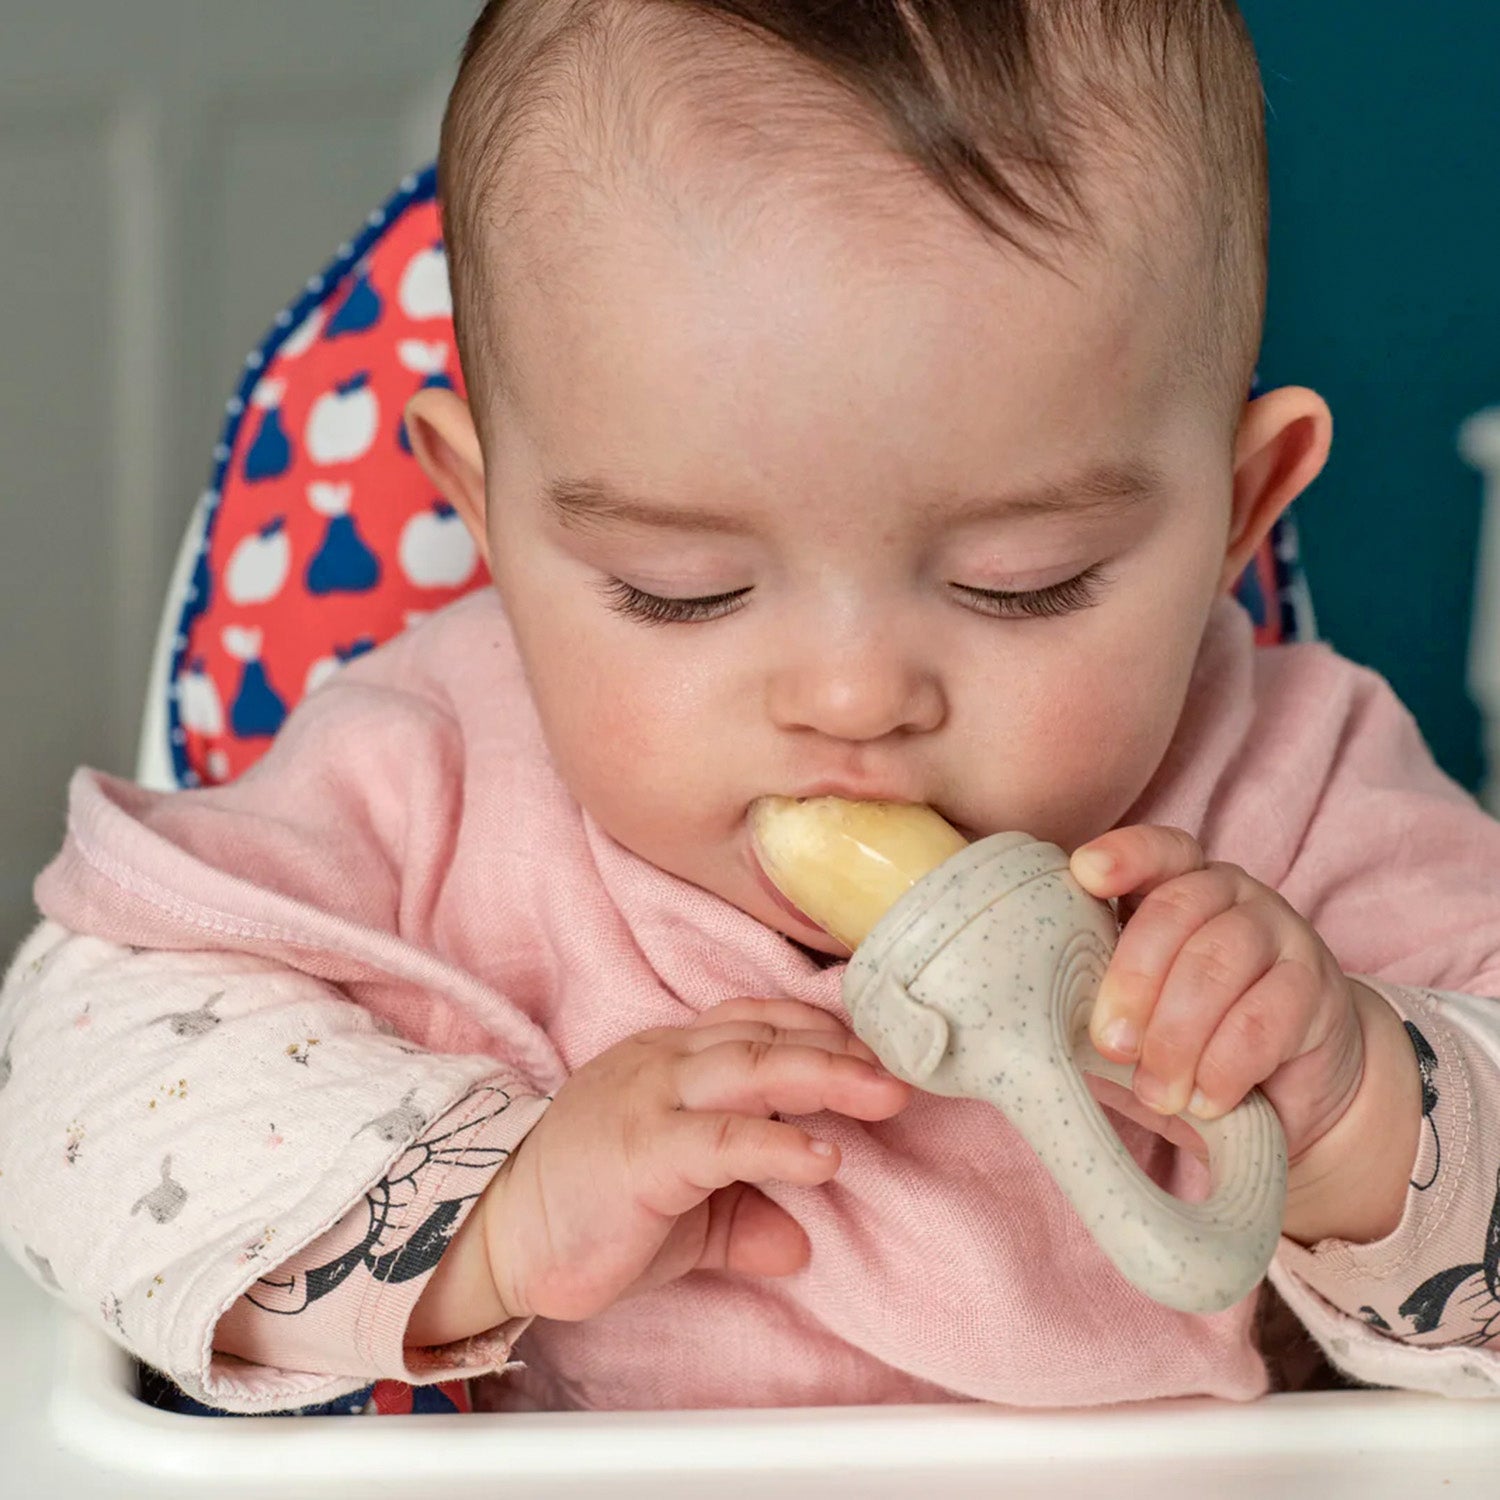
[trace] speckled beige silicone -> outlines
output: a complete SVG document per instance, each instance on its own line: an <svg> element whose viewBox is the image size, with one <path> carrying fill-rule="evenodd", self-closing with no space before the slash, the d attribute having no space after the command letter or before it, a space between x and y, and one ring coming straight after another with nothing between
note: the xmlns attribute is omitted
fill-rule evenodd
<svg viewBox="0 0 1500 1500"><path fill-rule="evenodd" d="M1191 1205L1163 1191L1142 1172L1102 1113L1082 1075L1091 1072L1128 1087L1134 1070L1103 1058L1087 1039L1088 1016L1119 932L1113 912L1076 884L1062 849L1013 832L972 843L922 879L890 909L850 960L843 993L856 1032L895 1074L929 1092L987 1100L999 1108L1040 1157L1109 1258L1129 1281L1166 1306L1192 1313L1214 1313L1234 1305L1261 1281L1278 1243L1285 1198L1287 1153L1279 1119L1258 1089L1218 1122L1188 1121L1209 1148L1210 1197Z"/></svg>

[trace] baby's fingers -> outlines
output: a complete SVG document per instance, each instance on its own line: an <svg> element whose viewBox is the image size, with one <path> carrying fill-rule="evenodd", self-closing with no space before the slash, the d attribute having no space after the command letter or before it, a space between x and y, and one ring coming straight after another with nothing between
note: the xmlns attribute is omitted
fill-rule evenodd
<svg viewBox="0 0 1500 1500"><path fill-rule="evenodd" d="M1150 892L1126 924L1102 981L1090 1023L1090 1036L1102 1052L1121 1060L1135 1059L1169 975L1184 949L1207 925L1234 907L1242 892L1243 872L1230 865L1214 865L1180 877Z"/></svg>
<svg viewBox="0 0 1500 1500"><path fill-rule="evenodd" d="M898 1112L913 1096L910 1086L888 1074L876 1064L850 1054L815 1045L755 1040L726 1040L680 1059L673 1071L676 1102L684 1109L712 1111L729 1110L766 1116L775 1113L807 1115L830 1109L863 1120L882 1120Z"/></svg>
<svg viewBox="0 0 1500 1500"><path fill-rule="evenodd" d="M647 1208L671 1218L691 1211L711 1193L737 1182L757 1184L776 1181L813 1187L829 1180L838 1170L841 1155L835 1145L818 1141L800 1128L787 1122L734 1113L682 1111L670 1114L653 1143L653 1154L637 1190Z"/></svg>
<svg viewBox="0 0 1500 1500"><path fill-rule="evenodd" d="M1275 921L1260 899L1255 898L1237 903L1190 934L1168 972L1141 1041L1135 1087L1141 1100L1167 1114L1177 1114L1187 1107L1193 1092L1200 1061L1208 1042L1229 1012L1281 957L1280 937Z"/></svg>
<svg viewBox="0 0 1500 1500"><path fill-rule="evenodd" d="M742 996L721 1002L696 1016L688 1027L694 1030L727 1022L758 1021L789 1029L823 1031L849 1035L848 1027L836 1016L815 1006L786 997L764 997Z"/></svg>
<svg viewBox="0 0 1500 1500"><path fill-rule="evenodd" d="M1076 849L1069 864L1073 875L1090 893L1102 899L1147 892L1166 882L1204 868L1206 863L1200 844L1184 830L1168 826L1132 825L1115 829Z"/></svg>
<svg viewBox="0 0 1500 1500"><path fill-rule="evenodd" d="M871 1048L835 1018L805 1007L783 1013L775 1010L750 1010L740 1013L723 1006L705 1014L717 1018L722 1010L727 1016L711 1022L704 1018L681 1030L676 1040L684 1052L700 1052L727 1041L745 1040L770 1045L798 1044L853 1056L873 1065L878 1065L878 1058ZM827 1025L815 1023L813 1016L823 1016Z"/></svg>
<svg viewBox="0 0 1500 1500"><path fill-rule="evenodd" d="M1215 1119L1237 1106L1250 1090L1273 1076L1283 1064L1299 1055L1320 1007L1323 979L1312 969L1297 960L1282 960L1260 979L1227 1014L1209 1041L1197 1068L1197 1088L1204 1100L1201 1117Z"/></svg>

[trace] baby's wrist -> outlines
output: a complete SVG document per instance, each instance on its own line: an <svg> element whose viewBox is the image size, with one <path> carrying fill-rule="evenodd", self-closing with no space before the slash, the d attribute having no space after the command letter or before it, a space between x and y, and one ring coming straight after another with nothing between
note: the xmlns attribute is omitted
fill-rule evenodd
<svg viewBox="0 0 1500 1500"><path fill-rule="evenodd" d="M1363 1245L1388 1237L1400 1223L1420 1141L1421 1113L1421 1078L1413 1049L1400 1016L1379 994L1351 978L1351 990L1361 1024L1365 1068L1356 1095L1341 1119L1289 1170L1283 1234L1307 1246L1329 1238Z"/></svg>
<svg viewBox="0 0 1500 1500"><path fill-rule="evenodd" d="M409 1319L404 1342L409 1347L439 1346L475 1336L522 1315L507 1306L492 1268L491 1235L494 1220L504 1212L500 1202L514 1157L512 1153L465 1218L432 1271Z"/></svg>

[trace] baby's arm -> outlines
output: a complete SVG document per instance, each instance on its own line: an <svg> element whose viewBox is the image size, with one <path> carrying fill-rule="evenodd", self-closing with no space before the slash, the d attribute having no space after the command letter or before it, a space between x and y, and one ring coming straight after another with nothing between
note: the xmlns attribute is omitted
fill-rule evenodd
<svg viewBox="0 0 1500 1500"><path fill-rule="evenodd" d="M1393 1234L1403 1216L1419 1150L1423 1113L1423 1071L1413 1038L1388 987L1346 978L1362 1038L1362 1068L1356 1092L1344 1113L1291 1167L1282 1233L1306 1246L1337 1238L1352 1243L1370 1243Z"/></svg>
<svg viewBox="0 0 1500 1500"><path fill-rule="evenodd" d="M0 1233L8 1250L43 1285L202 1402L236 1411L263 1411L331 1399L381 1376L421 1382L502 1364L518 1326L449 1352L404 1349L407 1319L446 1244L502 1162L544 1111L547 1102L511 1085L488 1056L439 1056L382 1033L374 1018L328 984L264 958L218 951L141 951L45 923L24 943L0 991Z"/></svg>

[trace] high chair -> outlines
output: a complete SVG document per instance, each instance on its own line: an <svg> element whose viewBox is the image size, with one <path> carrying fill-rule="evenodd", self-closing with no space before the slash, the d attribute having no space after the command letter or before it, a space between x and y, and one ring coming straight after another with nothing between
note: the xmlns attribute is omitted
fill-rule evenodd
<svg viewBox="0 0 1500 1500"><path fill-rule="evenodd" d="M1198 1398L1078 1411L1027 1411L979 1405L664 1413L433 1414L355 1423L327 1414L245 1419L181 1414L144 1404L138 1366L104 1331L43 1300L10 1267L0 1267L0 1313L11 1336L10 1356L35 1370L0 1477L0 1495L276 1495L279 1500L356 1494L659 1497L824 1496L836 1485L855 1497L908 1496L915 1487L947 1497L1043 1494L1065 1500L1191 1493L1219 1500L1266 1496L1494 1496L1500 1473L1500 1417L1491 1405L1402 1392L1342 1388L1273 1395L1248 1405ZM400 409L421 385L460 385L432 168L411 177L285 312L247 364L215 453L212 482L195 507L176 561L153 662L136 772L142 784L168 791L232 779L252 764L295 704L348 660L489 580L462 522L432 494L407 445ZM1311 637L1313 618L1289 520L1279 526L1239 586L1263 644ZM377 1388L331 1406L412 1409L410 1392Z"/></svg>

